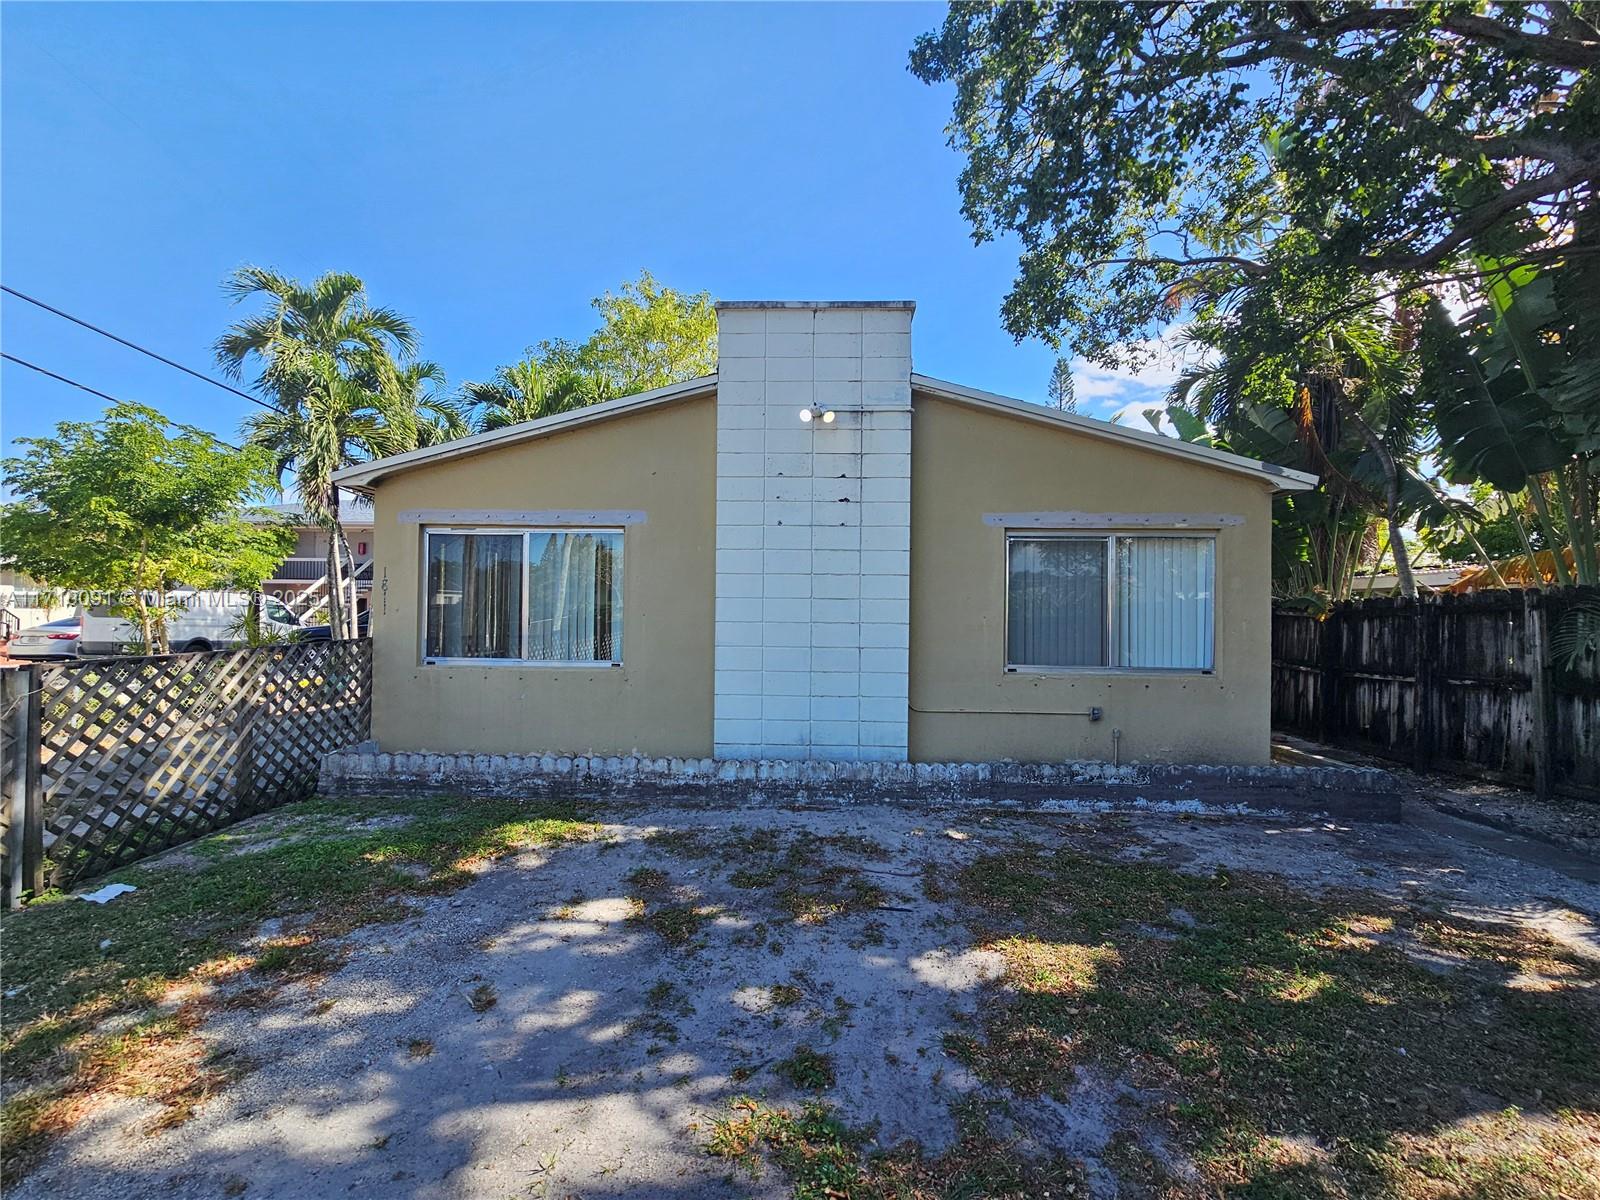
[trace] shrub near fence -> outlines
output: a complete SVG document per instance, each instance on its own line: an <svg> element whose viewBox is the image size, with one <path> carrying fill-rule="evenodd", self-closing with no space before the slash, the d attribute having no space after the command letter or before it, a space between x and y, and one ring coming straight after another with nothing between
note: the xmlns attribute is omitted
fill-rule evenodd
<svg viewBox="0 0 1600 1200"><path fill-rule="evenodd" d="M1283 609L1273 613L1272 707L1274 727L1430 768L1457 770L1549 790L1558 787L1591 795L1600 790L1600 665L1593 651L1575 665L1549 661L1548 638L1578 602L1600 600L1600 588L1574 588L1541 592L1495 591L1407 600L1380 597L1336 605L1325 618Z"/></svg>
<svg viewBox="0 0 1600 1200"><path fill-rule="evenodd" d="M65 887L313 792L323 754L365 740L370 730L371 643L362 640L317 642L242 650L96 660L5 671L6 788L8 900L45 885Z"/></svg>

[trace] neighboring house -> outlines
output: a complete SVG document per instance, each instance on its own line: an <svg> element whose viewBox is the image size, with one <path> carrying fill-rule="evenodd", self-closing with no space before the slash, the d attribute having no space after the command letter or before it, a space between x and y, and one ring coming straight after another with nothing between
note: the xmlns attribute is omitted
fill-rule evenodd
<svg viewBox="0 0 1600 1200"><path fill-rule="evenodd" d="M263 586L263 591L285 603L298 616L303 617L327 604L327 530L305 518L302 504L289 503L269 506L267 511L294 523L298 542L292 554L281 562ZM0 569L0 636L77 613L76 605L59 603L63 594L8 570ZM358 609L366 609L372 585L373 513L370 502L362 496L346 495L341 502L341 521L354 559Z"/></svg>
<svg viewBox="0 0 1600 1200"><path fill-rule="evenodd" d="M61 603L65 598L59 590L50 588L10 569L0 567L0 639L8 638L18 631L70 616L76 611L73 605Z"/></svg>
<svg viewBox="0 0 1600 1200"><path fill-rule="evenodd" d="M1112 759L1260 764L1269 758L1271 495L1314 486L1311 476L912 373L912 303L721 303L718 374L344 470L339 482L374 499L374 735L384 750L947 761Z"/></svg>
<svg viewBox="0 0 1600 1200"><path fill-rule="evenodd" d="M268 511L290 520L296 526L297 544L292 554L282 562L264 586L265 591L283 602L297 615L302 617L326 605L328 530L306 519L301 503L288 503L268 507ZM360 496L343 496L341 500L340 519L354 560L358 610L367 608L372 585L373 531L373 512L370 502Z"/></svg>
<svg viewBox="0 0 1600 1200"><path fill-rule="evenodd" d="M1419 589L1431 591L1446 591L1451 589L1475 569L1473 564L1432 567L1413 567L1413 580ZM1398 576L1392 572L1383 574L1357 573L1352 580L1350 592L1351 599L1360 599L1369 594L1384 596L1397 593L1399 582Z"/></svg>

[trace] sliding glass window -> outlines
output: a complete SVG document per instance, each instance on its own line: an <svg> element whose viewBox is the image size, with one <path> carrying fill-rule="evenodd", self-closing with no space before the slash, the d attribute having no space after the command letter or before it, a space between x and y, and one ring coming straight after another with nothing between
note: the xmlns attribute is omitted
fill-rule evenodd
<svg viewBox="0 0 1600 1200"><path fill-rule="evenodd" d="M1213 537L1148 535L1009 535L1007 539L1007 669L1105 669L1211 671L1214 666L1214 584L1215 542Z"/></svg>
<svg viewBox="0 0 1600 1200"><path fill-rule="evenodd" d="M589 529L466 530L434 529L425 532L427 593L423 655L426 662L494 660L545 665L620 664L623 653L622 530Z"/></svg>

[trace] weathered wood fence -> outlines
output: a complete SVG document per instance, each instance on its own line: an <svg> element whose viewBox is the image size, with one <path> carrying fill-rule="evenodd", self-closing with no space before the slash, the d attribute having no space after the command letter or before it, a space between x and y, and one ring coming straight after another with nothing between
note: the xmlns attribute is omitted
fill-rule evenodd
<svg viewBox="0 0 1600 1200"><path fill-rule="evenodd" d="M1538 788L1600 795L1600 665L1593 651L1575 665L1550 661L1549 637L1579 600L1600 600L1600 588L1537 591L1510 590L1405 600L1378 597L1336 605L1325 618L1282 609L1273 614L1272 712L1275 727L1427 768L1453 770Z"/></svg>
<svg viewBox="0 0 1600 1200"><path fill-rule="evenodd" d="M0 670L0 723L4 745L0 760L5 859L2 871L8 905L50 886L65 887L268 809L312 794L323 754L365 740L370 728L371 642L352 640L149 657L125 657Z"/></svg>

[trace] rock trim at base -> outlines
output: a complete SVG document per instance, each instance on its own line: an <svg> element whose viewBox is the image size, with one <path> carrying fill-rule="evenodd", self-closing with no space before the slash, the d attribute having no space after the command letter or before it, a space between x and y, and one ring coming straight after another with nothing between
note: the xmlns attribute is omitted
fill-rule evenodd
<svg viewBox="0 0 1600 1200"><path fill-rule="evenodd" d="M1064 763L925 763L862 761L759 760L552 754L504 755L382 752L371 741L323 757L318 792L330 796L380 796L398 791L466 795L587 798L738 806L742 805L894 803L996 807L1055 812L1153 811L1217 815L1316 816L1364 820L1400 820L1400 783L1389 771L1367 767L1328 767Z"/></svg>

